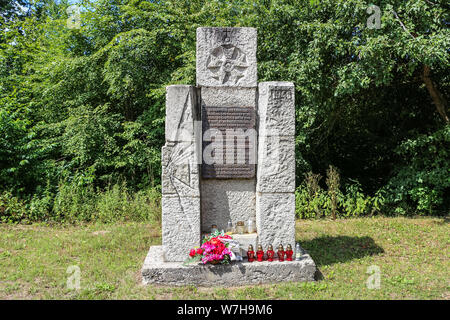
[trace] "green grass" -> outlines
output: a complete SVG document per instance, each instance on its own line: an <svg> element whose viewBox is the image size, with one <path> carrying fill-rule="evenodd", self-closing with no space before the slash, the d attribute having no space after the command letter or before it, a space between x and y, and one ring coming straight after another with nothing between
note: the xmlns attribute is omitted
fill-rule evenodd
<svg viewBox="0 0 450 320"><path fill-rule="evenodd" d="M443 218L396 218L377 217L339 220L297 220L297 237L315 260L320 272L318 276L321 280L309 283L288 283L230 288L198 288L191 286L177 288L171 287L144 286L140 284L140 269L150 245L161 244L159 228L143 223L92 224L77 226L62 225L46 226L41 224L27 225L0 225L0 299L446 299L450 299L449 276L449 229L448 220ZM73 265L79 266L81 273L80 291L66 289L67 268ZM366 288L367 268L372 265L379 266L381 273L381 289L370 289Z"/></svg>

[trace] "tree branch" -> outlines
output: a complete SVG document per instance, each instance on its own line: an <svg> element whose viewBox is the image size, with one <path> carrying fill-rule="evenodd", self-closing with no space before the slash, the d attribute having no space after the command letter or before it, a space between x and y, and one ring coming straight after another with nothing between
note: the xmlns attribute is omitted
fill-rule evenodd
<svg viewBox="0 0 450 320"><path fill-rule="evenodd" d="M431 71L429 66L424 65L423 70L422 79L433 101L438 112L445 123L449 124L449 118L446 112L447 106L446 100L441 94L434 82L432 80L430 76ZM396 12L392 10L396 18L405 32L407 32L414 40L416 37L416 35L412 34L406 27L401 20Z"/></svg>
<svg viewBox="0 0 450 320"><path fill-rule="evenodd" d="M424 65L422 78L429 93L435 105L438 112L443 120L448 124L449 122L449 118L446 112L447 107L445 98L443 97L430 77L430 72L431 72L430 68L426 65Z"/></svg>
<svg viewBox="0 0 450 320"><path fill-rule="evenodd" d="M403 23L396 12L393 9L392 11L398 21L405 32L406 32L414 39L416 38L412 33L408 31L408 30Z"/></svg>

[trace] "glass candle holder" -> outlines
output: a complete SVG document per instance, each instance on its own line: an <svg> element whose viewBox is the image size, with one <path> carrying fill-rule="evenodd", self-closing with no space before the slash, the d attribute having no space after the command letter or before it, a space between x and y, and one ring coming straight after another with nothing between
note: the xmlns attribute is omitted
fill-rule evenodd
<svg viewBox="0 0 450 320"><path fill-rule="evenodd" d="M285 252L283 247L282 244L280 244L277 251L278 260L281 262L285 260L284 259Z"/></svg>
<svg viewBox="0 0 450 320"><path fill-rule="evenodd" d="M296 261L300 261L301 259L302 254L302 250L299 243L297 241L295 249L295 259Z"/></svg>
<svg viewBox="0 0 450 320"><path fill-rule="evenodd" d="M258 250L256 251L257 261L260 262L264 261L264 253L263 249L261 245L258 245Z"/></svg>
<svg viewBox="0 0 450 320"><path fill-rule="evenodd" d="M294 253L292 249L292 247L289 243L285 251L286 259L287 261L291 261L294 259L292 258Z"/></svg>
<svg viewBox="0 0 450 320"><path fill-rule="evenodd" d="M272 262L274 258L275 254L275 250L274 252L273 247L274 246L270 245L269 244L268 249L266 253L267 257L267 261Z"/></svg>
<svg viewBox="0 0 450 320"><path fill-rule="evenodd" d="M236 233L240 234L244 234L245 230L244 222L242 221L238 221L236 224Z"/></svg>
<svg viewBox="0 0 450 320"><path fill-rule="evenodd" d="M218 230L217 225L213 224L211 227L211 234L216 233L214 232L218 232Z"/></svg>
<svg viewBox="0 0 450 320"><path fill-rule="evenodd" d="M232 233L233 231L233 225L232 221L229 221L227 224L226 232L228 233Z"/></svg>
<svg viewBox="0 0 450 320"><path fill-rule="evenodd" d="M249 233L253 233L257 230L255 228L255 224L254 220L250 219L247 222L247 232Z"/></svg>
<svg viewBox="0 0 450 320"><path fill-rule="evenodd" d="M252 245L250 245L249 244L247 253L248 261L249 262L253 262L255 258L255 253Z"/></svg>

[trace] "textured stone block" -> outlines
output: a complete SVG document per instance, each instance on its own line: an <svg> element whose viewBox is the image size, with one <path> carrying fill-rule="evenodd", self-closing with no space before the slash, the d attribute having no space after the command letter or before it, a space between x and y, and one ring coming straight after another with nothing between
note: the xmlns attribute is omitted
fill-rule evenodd
<svg viewBox="0 0 450 320"><path fill-rule="evenodd" d="M166 110L165 133L166 141L192 141L194 137L194 121L199 119L199 113L196 107L196 90L193 86L187 85L173 85L166 87Z"/></svg>
<svg viewBox="0 0 450 320"><path fill-rule="evenodd" d="M303 254L301 261L281 262L277 261L269 262L250 262L246 261L242 262L234 262L229 265L192 265L184 266L180 263L170 262L164 262L162 257L163 253L161 246L151 246L141 271L143 280L143 284L153 284L173 286L195 285L196 286L221 286L228 287L232 286L253 285L267 283L277 283L289 281L314 281L317 268L314 262L308 254Z"/></svg>
<svg viewBox="0 0 450 320"><path fill-rule="evenodd" d="M219 229L226 229L228 221L232 221L234 225L238 220L246 221L251 218L255 220L255 179L240 179L224 180L209 179L201 181L202 228L204 232L209 232L212 224L216 224Z"/></svg>
<svg viewBox="0 0 450 320"><path fill-rule="evenodd" d="M259 135L262 136L278 135L283 136L295 136L295 109L294 84L290 82L264 82L259 84L259 88L258 111L260 124L259 127Z"/></svg>
<svg viewBox="0 0 450 320"><path fill-rule="evenodd" d="M200 246L201 242L200 211L200 197L181 197L170 195L162 195L162 238L165 257L165 261L184 261L188 256L190 249L196 246Z"/></svg>
<svg viewBox="0 0 450 320"><path fill-rule="evenodd" d="M197 81L197 86L226 86L257 87L257 65L256 60L257 38L257 32L255 28L226 28L202 27L197 29L197 48L196 59Z"/></svg>
<svg viewBox="0 0 450 320"><path fill-rule="evenodd" d="M256 100L257 88L226 87L201 87L201 102L202 106L229 107L251 107L256 109Z"/></svg>
<svg viewBox="0 0 450 320"><path fill-rule="evenodd" d="M258 192L295 192L295 140L294 136L259 136L258 159L257 183L256 190Z"/></svg>
<svg viewBox="0 0 450 320"><path fill-rule="evenodd" d="M258 234L258 238L259 242L264 248L271 244L275 247L281 243L285 248L288 243L295 247L295 194L291 193L256 193L256 223Z"/></svg>

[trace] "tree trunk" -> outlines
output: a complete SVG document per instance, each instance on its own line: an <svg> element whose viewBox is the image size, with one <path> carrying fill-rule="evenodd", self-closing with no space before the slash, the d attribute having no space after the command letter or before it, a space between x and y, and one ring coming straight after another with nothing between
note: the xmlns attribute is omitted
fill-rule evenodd
<svg viewBox="0 0 450 320"><path fill-rule="evenodd" d="M441 94L436 86L430 77L430 68L426 65L424 65L422 78L429 93L435 105L437 110L444 122L448 124L449 122L449 117L447 116L446 109L447 108L445 99Z"/></svg>

